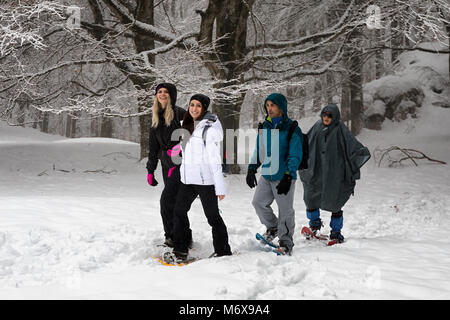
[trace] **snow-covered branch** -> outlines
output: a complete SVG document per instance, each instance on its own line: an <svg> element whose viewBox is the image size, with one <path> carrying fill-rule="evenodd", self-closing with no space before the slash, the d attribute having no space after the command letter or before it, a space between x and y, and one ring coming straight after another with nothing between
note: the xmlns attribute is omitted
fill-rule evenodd
<svg viewBox="0 0 450 320"><path fill-rule="evenodd" d="M136 31L141 32L153 37L156 40L163 43L170 43L175 42L178 46L178 44L183 41L179 40L177 41L180 37L178 37L172 33L166 31L155 26L138 20L129 12L128 8L124 7L122 4L115 0L102 0L111 8L122 18L124 22L131 24ZM189 34L187 35L181 36L182 40L184 40L193 36ZM191 43L191 45L195 45L195 43Z"/></svg>
<svg viewBox="0 0 450 320"><path fill-rule="evenodd" d="M352 0L348 6L344 13L336 24L330 27L325 30L317 32L311 35L309 35L296 39L284 41L274 41L259 43L255 45L249 45L248 48L249 51L267 48L270 49L283 49L287 48L301 45L315 41L325 38L334 38L336 34L341 34L347 30L355 27L355 24L351 23L346 23L354 4L354 0Z"/></svg>
<svg viewBox="0 0 450 320"><path fill-rule="evenodd" d="M196 32L189 32L187 33L177 37L171 41L171 42L166 45L150 50L140 52L139 54L144 56L149 55L155 55L165 53L173 49L183 42L187 39L192 38L197 36L199 34Z"/></svg>
<svg viewBox="0 0 450 320"><path fill-rule="evenodd" d="M41 34L39 25L36 24L35 20L46 14L62 19L65 8L66 7L56 2L46 1L30 5L22 5L13 7L9 4L0 4L0 58L7 55L18 46L23 46L26 44L30 44L37 49L42 49L46 47L44 40Z"/></svg>

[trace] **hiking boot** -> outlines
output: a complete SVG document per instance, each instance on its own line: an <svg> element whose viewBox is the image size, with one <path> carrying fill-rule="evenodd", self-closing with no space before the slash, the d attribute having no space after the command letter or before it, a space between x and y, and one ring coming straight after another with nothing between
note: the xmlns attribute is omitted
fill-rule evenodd
<svg viewBox="0 0 450 320"><path fill-rule="evenodd" d="M322 221L319 217L318 219L313 220L309 222L310 228L313 233L316 234L318 233L323 225Z"/></svg>
<svg viewBox="0 0 450 320"><path fill-rule="evenodd" d="M334 240L338 243L343 243L345 239L344 240L344 236L341 233L341 232L332 231L330 234L330 240Z"/></svg>
<svg viewBox="0 0 450 320"><path fill-rule="evenodd" d="M277 228L268 228L264 234L262 235L268 242L272 242L277 236Z"/></svg>
<svg viewBox="0 0 450 320"><path fill-rule="evenodd" d="M231 256L232 254L231 252L227 253L219 254L215 252L209 256L209 258L213 258L227 256Z"/></svg>
<svg viewBox="0 0 450 320"><path fill-rule="evenodd" d="M188 259L188 253L184 253L176 251L172 251L174 252L165 252L163 256L164 263L165 262L171 264L178 264L185 263Z"/></svg>
<svg viewBox="0 0 450 320"><path fill-rule="evenodd" d="M292 254L292 248L291 248L280 246L281 247L277 250L283 255L287 255L291 256Z"/></svg>
<svg viewBox="0 0 450 320"><path fill-rule="evenodd" d="M165 238L165 242L162 244L165 246L172 248L174 247L174 243L172 239L170 237L166 237L168 238Z"/></svg>
<svg viewBox="0 0 450 320"><path fill-rule="evenodd" d="M278 251L283 255L292 255L292 251L293 247L288 245L287 245L285 241L280 241L279 244L280 247L279 248L277 251Z"/></svg>

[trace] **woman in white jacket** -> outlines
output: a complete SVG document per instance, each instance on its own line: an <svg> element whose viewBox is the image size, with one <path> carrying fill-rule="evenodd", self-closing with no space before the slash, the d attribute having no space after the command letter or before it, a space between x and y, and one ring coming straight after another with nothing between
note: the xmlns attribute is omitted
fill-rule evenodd
<svg viewBox="0 0 450 320"><path fill-rule="evenodd" d="M216 256L232 255L228 240L228 235L226 226L219 213L218 200L222 200L226 194L224 179L222 172L222 160L220 146L223 136L222 126L216 115L212 114L207 111L210 101L209 97L201 94L195 94L190 98L189 108L184 117L182 128L185 129L181 144L182 148L182 161L180 173L182 183L178 193L174 213L174 246L172 259L182 263L187 259L190 236L189 223L187 214L194 200L199 196L209 224L212 228L213 244Z"/></svg>

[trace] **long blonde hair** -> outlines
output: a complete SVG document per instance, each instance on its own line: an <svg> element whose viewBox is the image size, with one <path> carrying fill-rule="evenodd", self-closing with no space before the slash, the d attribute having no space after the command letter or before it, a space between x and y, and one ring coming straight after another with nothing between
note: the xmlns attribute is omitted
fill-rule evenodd
<svg viewBox="0 0 450 320"><path fill-rule="evenodd" d="M155 98L154 101L152 109L152 127L156 128L159 124L160 119L159 118L159 112L162 107L159 102L157 98ZM170 126L171 123L174 118L174 111L172 107L171 102L170 95L168 98L168 102L165 108L164 113L164 121L166 125L166 126Z"/></svg>

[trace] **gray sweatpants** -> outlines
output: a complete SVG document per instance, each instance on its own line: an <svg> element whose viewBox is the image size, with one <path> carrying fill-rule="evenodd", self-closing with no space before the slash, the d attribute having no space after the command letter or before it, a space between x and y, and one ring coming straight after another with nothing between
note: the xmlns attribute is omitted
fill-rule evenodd
<svg viewBox="0 0 450 320"><path fill-rule="evenodd" d="M292 181L291 187L287 195L277 193L276 187L281 181L270 181L261 176L258 182L253 199L252 203L261 222L263 224L268 228L277 228L279 241L284 243L282 244L291 249L294 245L293 240L293 236L295 225L295 211L293 207L295 188L295 180ZM275 215L271 206L274 200L276 201L278 208L278 217Z"/></svg>

